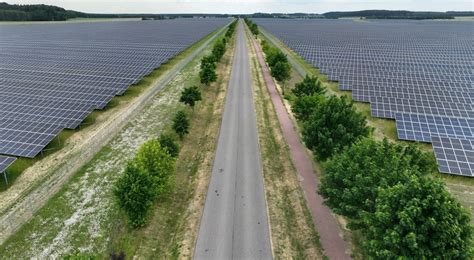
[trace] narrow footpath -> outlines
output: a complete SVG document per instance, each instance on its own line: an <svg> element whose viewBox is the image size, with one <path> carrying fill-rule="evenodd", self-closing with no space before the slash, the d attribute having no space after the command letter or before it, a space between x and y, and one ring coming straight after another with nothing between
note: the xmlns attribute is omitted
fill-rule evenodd
<svg viewBox="0 0 474 260"><path fill-rule="evenodd" d="M262 51L256 40L252 38L253 45L256 52L259 63L262 68L264 80L269 92L285 139L289 147L290 152L294 165L302 179L301 184L317 230L319 234L321 243L325 254L330 259L351 259L349 254L351 245L342 239L342 232L339 227L335 218L328 207L323 204L323 198L317 192L319 183L314 172L311 159L307 153L306 149L300 140L292 121L285 107L268 68L263 56Z"/></svg>
<svg viewBox="0 0 474 260"><path fill-rule="evenodd" d="M194 259L272 259L272 254L262 172L255 113L253 99L250 66L247 46L244 31L243 22L239 21L237 29L237 43L224 111L212 173L194 253Z"/></svg>

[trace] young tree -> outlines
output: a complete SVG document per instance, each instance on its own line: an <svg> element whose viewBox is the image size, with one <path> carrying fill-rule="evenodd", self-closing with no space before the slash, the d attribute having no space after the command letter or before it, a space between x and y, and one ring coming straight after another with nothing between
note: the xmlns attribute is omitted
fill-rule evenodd
<svg viewBox="0 0 474 260"><path fill-rule="evenodd" d="M287 57L283 52L278 49L274 47L270 47L266 54L267 55L266 58L270 68L273 68L278 62L287 63L288 63L288 61Z"/></svg>
<svg viewBox="0 0 474 260"><path fill-rule="evenodd" d="M166 150L172 157L177 157L179 154L180 149L179 145L176 141L172 134L166 133L162 133L159 138L158 140L162 148Z"/></svg>
<svg viewBox="0 0 474 260"><path fill-rule="evenodd" d="M118 180L115 185L114 193L117 199L120 208L124 210L128 217L130 225L134 228L138 228L145 225L157 194L153 184L153 178L147 172L142 170L132 162L129 162L126 167L125 172Z"/></svg>
<svg viewBox="0 0 474 260"><path fill-rule="evenodd" d="M426 174L426 172L419 172L417 168L412 166L412 157L402 152L403 146L390 143L386 139L381 142L377 142L371 138L365 138L358 141L340 154L335 156L326 164L324 177L321 182L319 193L326 199L325 204L329 206L335 213L345 216L349 219L350 223L349 227L356 229L368 228L360 223L363 215L374 212L378 189L392 186L399 182L407 181L412 174L416 173L420 175Z"/></svg>
<svg viewBox="0 0 474 260"><path fill-rule="evenodd" d="M225 51L226 47L225 42L222 41L218 41L214 46L212 52L212 56L213 56L215 61L220 61L224 54L225 54Z"/></svg>
<svg viewBox="0 0 474 260"><path fill-rule="evenodd" d="M370 130L367 126L365 117L354 109L352 103L348 103L345 97L340 98L333 96L321 102L303 125L303 138L308 148L312 150L318 159L323 160L327 159L344 148L349 146L359 139L369 135Z"/></svg>
<svg viewBox="0 0 474 260"><path fill-rule="evenodd" d="M173 125L172 127L173 129L178 135L181 139L187 134L189 133L189 129L190 125L189 120L186 113L183 111L178 111L175 116L173 120Z"/></svg>
<svg viewBox="0 0 474 260"><path fill-rule="evenodd" d="M201 70L205 68L204 67L208 65L214 68L215 70L216 66L215 61L216 63L216 61L213 55L210 55L206 56L201 59L201 63L200 68Z"/></svg>
<svg viewBox="0 0 474 260"><path fill-rule="evenodd" d="M377 199L375 212L365 216L364 221L367 228L362 231L366 237L363 246L371 257L382 259L473 259L473 230L470 224L470 215L448 192L441 181L436 179L419 177L415 174L405 182L400 182L393 186L385 189L378 189L379 194Z"/></svg>
<svg viewBox="0 0 474 260"><path fill-rule="evenodd" d="M325 97L321 95L310 95L308 96L303 96L296 98L292 106L292 110L298 120L305 121L308 119L310 115L314 113L315 109L322 103L324 102Z"/></svg>
<svg viewBox="0 0 474 260"><path fill-rule="evenodd" d="M307 75L306 75L303 81L296 84L295 85L295 86L292 90L293 94L298 97L316 95L314 94L322 95L320 94L325 94L326 90L322 85L320 81L315 77Z"/></svg>
<svg viewBox="0 0 474 260"><path fill-rule="evenodd" d="M193 86L186 88L182 91L180 99L180 102L182 102L187 105L191 106L193 109L196 102L202 100L201 92L198 87L194 86Z"/></svg>
<svg viewBox="0 0 474 260"><path fill-rule="evenodd" d="M157 196L161 196L169 191L172 185L173 181L175 166L175 162L174 158L170 155L166 149L161 147L160 142L156 139L154 139L144 143L139 149L136 156L135 160L137 165L142 169L148 173L153 179L153 186L156 192Z"/></svg>
<svg viewBox="0 0 474 260"><path fill-rule="evenodd" d="M288 62L284 62L278 61L271 69L271 75L279 82L283 84L290 79L291 79L291 68Z"/></svg>
<svg viewBox="0 0 474 260"><path fill-rule="evenodd" d="M213 82L215 82L217 79L217 75L215 71L215 65L210 65L208 62L201 70L199 74L200 78L200 82L205 85L208 86Z"/></svg>

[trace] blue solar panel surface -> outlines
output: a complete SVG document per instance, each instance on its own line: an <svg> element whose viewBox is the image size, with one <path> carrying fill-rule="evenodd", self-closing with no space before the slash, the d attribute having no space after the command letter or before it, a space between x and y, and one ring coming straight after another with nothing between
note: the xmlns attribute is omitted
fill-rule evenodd
<svg viewBox="0 0 474 260"><path fill-rule="evenodd" d="M3 173L16 159L17 158L2 156L0 156L0 173Z"/></svg>
<svg viewBox="0 0 474 260"><path fill-rule="evenodd" d="M143 77L205 36L230 22L228 19L177 19L173 20L73 23L42 24L0 24L0 154L32 158L42 151L63 129L75 129L95 109L103 109L114 96L123 94L130 86L140 81Z"/></svg>
<svg viewBox="0 0 474 260"><path fill-rule="evenodd" d="M441 172L473 177L474 158L471 151L474 138L474 73L474 44L473 23L469 21L435 21L381 20L360 21L346 20L305 20L253 19L257 24L275 36L311 64L316 67L331 80L338 81L341 90L350 90L355 101L370 102L372 116L395 119L399 139L427 142L433 142L434 150ZM445 160L446 154L456 154L449 159ZM461 142L462 146L452 146Z"/></svg>

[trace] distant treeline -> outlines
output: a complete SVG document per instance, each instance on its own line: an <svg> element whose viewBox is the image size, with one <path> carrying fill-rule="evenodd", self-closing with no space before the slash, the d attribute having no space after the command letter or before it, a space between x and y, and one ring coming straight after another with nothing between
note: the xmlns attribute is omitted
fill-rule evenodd
<svg viewBox="0 0 474 260"><path fill-rule="evenodd" d="M360 17L368 19L416 19L420 20L425 19L453 19L457 16L474 16L474 12L470 11L463 11L459 12L455 11L443 12L423 12L401 11L379 10L366 10L362 11L338 12L329 12L322 14L296 13L289 14L277 13L256 13L248 16L254 18L273 18L294 19L298 18L309 19L334 19L350 17Z"/></svg>
<svg viewBox="0 0 474 260"><path fill-rule="evenodd" d="M330 12L322 14L326 18L333 18L356 17L363 17L367 19L454 19L454 15L443 12L422 12L400 11L376 10L364 10L366 11L343 12Z"/></svg>
<svg viewBox="0 0 474 260"><path fill-rule="evenodd" d="M5 3L0 3L0 21L61 21L66 20L72 18L81 17L81 13L73 11L68 11L62 8L54 6L42 5L12 5Z"/></svg>
<svg viewBox="0 0 474 260"><path fill-rule="evenodd" d="M63 21L74 18L140 18L148 20L154 20L167 19L182 18L205 17L228 17L228 15L222 14L144 14L95 14L72 11L59 7L47 5L13 5L6 3L0 3L0 21Z"/></svg>

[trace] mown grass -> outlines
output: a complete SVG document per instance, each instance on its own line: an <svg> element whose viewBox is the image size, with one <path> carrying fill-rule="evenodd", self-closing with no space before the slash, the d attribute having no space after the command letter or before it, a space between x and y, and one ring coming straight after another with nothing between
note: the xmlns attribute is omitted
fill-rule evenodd
<svg viewBox="0 0 474 260"><path fill-rule="evenodd" d="M6 170L8 181L8 185L2 177L0 183L0 191L4 191L14 184L15 180L28 168L37 162L54 153L63 149L68 139L75 133L83 130L95 123L97 117L119 106L124 103L129 102L139 95L148 88L159 78L184 59L205 42L216 34L221 29L219 28L180 53L166 62L143 78L136 84L129 87L123 95L114 97L111 100L103 110L95 110L87 117L85 119L78 128L73 130L67 129L63 130L51 143L46 146L43 152L34 158L19 158Z"/></svg>

